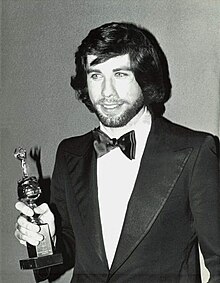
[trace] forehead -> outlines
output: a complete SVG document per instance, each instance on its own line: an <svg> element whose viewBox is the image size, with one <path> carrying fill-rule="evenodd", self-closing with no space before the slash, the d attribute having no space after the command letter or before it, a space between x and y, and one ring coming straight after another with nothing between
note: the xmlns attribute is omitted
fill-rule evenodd
<svg viewBox="0 0 220 283"><path fill-rule="evenodd" d="M91 65L92 63L97 57L96 55L87 55L87 68L105 68L109 69L124 68L130 68L130 59L129 54L123 54L125 55L121 55L114 57L113 57L105 61L106 62L99 63L95 65Z"/></svg>

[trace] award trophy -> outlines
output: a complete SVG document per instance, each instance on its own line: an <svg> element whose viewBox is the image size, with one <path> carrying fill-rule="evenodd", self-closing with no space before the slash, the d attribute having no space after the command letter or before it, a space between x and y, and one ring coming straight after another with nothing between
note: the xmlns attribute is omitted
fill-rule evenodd
<svg viewBox="0 0 220 283"><path fill-rule="evenodd" d="M53 246L50 234L49 227L47 223L41 223L40 219L39 219L37 214L35 214L31 217L28 217L28 220L33 223L40 225L40 233L45 237L37 246L33 246L27 243L28 256L30 257L28 259L20 260L20 268L24 270L25 269L33 269L34 271L40 269L50 267L55 265L62 264L62 254L53 254ZM41 194L41 189L35 176L28 177L26 158L26 150L22 148L17 148L14 153L15 158L21 161L22 173L22 179L18 181L18 188L17 186L18 194L18 199L23 202L32 209L37 208L36 201Z"/></svg>

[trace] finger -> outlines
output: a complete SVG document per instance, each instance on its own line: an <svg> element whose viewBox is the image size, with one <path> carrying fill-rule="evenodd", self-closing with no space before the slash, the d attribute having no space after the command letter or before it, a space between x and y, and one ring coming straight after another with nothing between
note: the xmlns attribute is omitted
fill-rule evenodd
<svg viewBox="0 0 220 283"><path fill-rule="evenodd" d="M20 232L16 229L14 233L15 236L18 241L22 244L26 246L26 241L20 239Z"/></svg>
<svg viewBox="0 0 220 283"><path fill-rule="evenodd" d="M42 224L43 223L48 223L50 227L54 222L54 217L53 213L49 210L43 214L39 216L39 218Z"/></svg>
<svg viewBox="0 0 220 283"><path fill-rule="evenodd" d="M51 211L49 207L46 203L43 203L43 204L34 209L35 213L40 213L40 215L38 217L42 224L43 223L47 223L49 226L50 231L52 238L55 234L55 222L54 215Z"/></svg>
<svg viewBox="0 0 220 283"><path fill-rule="evenodd" d="M24 230L22 230L23 233L20 232L22 231L18 230L22 228L18 226L19 228L16 229L14 235L15 233L15 236L19 241L21 244L26 245L27 242L34 246L37 246L38 245L40 241L37 239L39 239L38 236L34 235L34 236L29 234L31 232L27 230L25 232L26 233L28 234L25 234L24 235ZM44 237L41 235L40 239L41 239Z"/></svg>
<svg viewBox="0 0 220 283"><path fill-rule="evenodd" d="M16 230L15 230L14 234L16 238L22 245L27 246L27 242L23 240L21 240L19 236L19 232L17 228L17 224L14 226L16 226Z"/></svg>
<svg viewBox="0 0 220 283"><path fill-rule="evenodd" d="M27 236L27 237L32 239L33 240L39 241L39 242L43 240L44 239L43 235L42 235L39 233L33 232L35 231L28 230L23 227L19 226L20 227L17 227L18 232L20 232L19 237L21 240L21 235Z"/></svg>
<svg viewBox="0 0 220 283"><path fill-rule="evenodd" d="M40 215L38 216L40 220L44 223L48 223L54 221L54 216L49 207L46 203L44 203L42 204L36 208L34 210L35 214L36 213Z"/></svg>
<svg viewBox="0 0 220 283"><path fill-rule="evenodd" d="M30 216L30 217L33 216L34 213L32 209L22 202L20 201L15 204L15 208L25 215Z"/></svg>
<svg viewBox="0 0 220 283"><path fill-rule="evenodd" d="M50 224L54 219L53 215L49 213L45 214L41 215L40 214L39 219L41 223L45 223Z"/></svg>
<svg viewBox="0 0 220 283"><path fill-rule="evenodd" d="M35 213L42 215L43 214L50 212L50 208L49 208L48 204L44 203L38 206L39 207L34 208Z"/></svg>
<svg viewBox="0 0 220 283"><path fill-rule="evenodd" d="M26 228L24 229L30 230L34 232L38 232L40 231L40 227L36 224L32 223L29 221L23 216L19 216L17 220L17 224L16 222L17 226L16 227L20 226L21 227Z"/></svg>
<svg viewBox="0 0 220 283"><path fill-rule="evenodd" d="M23 244L27 242L32 245L35 246L37 246L39 243L40 242L23 234L21 234L17 229L15 232L15 236L19 241L22 245Z"/></svg>
<svg viewBox="0 0 220 283"><path fill-rule="evenodd" d="M22 245L27 246L27 242L22 240L19 240L19 241Z"/></svg>

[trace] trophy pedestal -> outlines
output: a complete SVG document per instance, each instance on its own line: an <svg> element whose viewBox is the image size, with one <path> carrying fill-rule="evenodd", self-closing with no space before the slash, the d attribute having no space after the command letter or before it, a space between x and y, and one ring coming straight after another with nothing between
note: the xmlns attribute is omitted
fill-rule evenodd
<svg viewBox="0 0 220 283"><path fill-rule="evenodd" d="M22 260L20 260L20 268L23 270L27 270L29 269L36 270L44 268L51 267L57 265L62 264L62 255L60 254L54 254L52 255L45 256L39 257L35 257Z"/></svg>
<svg viewBox="0 0 220 283"><path fill-rule="evenodd" d="M28 259L20 260L20 267L22 270L31 269L35 270L50 267L56 265L62 264L63 260L62 259L62 255L60 254L53 254L53 248L50 235L49 228L48 224L44 223L39 225L40 227L40 232L44 237L44 239L37 245L39 246L33 246L28 243L27 244L27 248L29 257Z"/></svg>

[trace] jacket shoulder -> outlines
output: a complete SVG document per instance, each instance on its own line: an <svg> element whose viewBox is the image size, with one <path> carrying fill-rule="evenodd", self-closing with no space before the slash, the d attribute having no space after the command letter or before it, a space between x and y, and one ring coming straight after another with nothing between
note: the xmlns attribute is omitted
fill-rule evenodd
<svg viewBox="0 0 220 283"><path fill-rule="evenodd" d="M182 125L177 124L163 117L161 119L160 117L160 122L161 126L167 134L173 137L174 141L188 145L200 146L205 140L209 140L217 145L219 144L219 140L218 137L210 133L202 131L198 131L187 127Z"/></svg>
<svg viewBox="0 0 220 283"><path fill-rule="evenodd" d="M92 131L91 131L79 136L70 137L63 140L60 143L57 151L61 153L68 153L80 156L84 155L91 146L92 144L93 146L93 136Z"/></svg>
<svg viewBox="0 0 220 283"><path fill-rule="evenodd" d="M196 130L190 128L176 123L171 121L166 118L162 117L161 120L161 122L175 134L175 133L181 135L185 136L198 137L203 137L201 138L208 136L213 136L212 134L204 131L200 131Z"/></svg>

